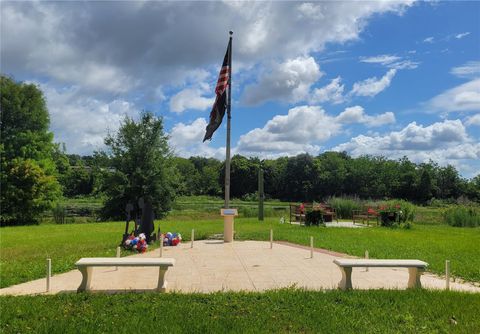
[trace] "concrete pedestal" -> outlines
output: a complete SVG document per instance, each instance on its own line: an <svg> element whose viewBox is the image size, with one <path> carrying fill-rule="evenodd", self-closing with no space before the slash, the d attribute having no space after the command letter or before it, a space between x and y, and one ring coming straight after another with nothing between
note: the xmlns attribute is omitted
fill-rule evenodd
<svg viewBox="0 0 480 334"><path fill-rule="evenodd" d="M224 242L229 243L229 242L233 242L234 232L234 217L232 216L224 216Z"/></svg>
<svg viewBox="0 0 480 334"><path fill-rule="evenodd" d="M238 215L238 211L235 209L221 209L221 214L224 218L224 242L227 243L233 242L234 236L234 217Z"/></svg>

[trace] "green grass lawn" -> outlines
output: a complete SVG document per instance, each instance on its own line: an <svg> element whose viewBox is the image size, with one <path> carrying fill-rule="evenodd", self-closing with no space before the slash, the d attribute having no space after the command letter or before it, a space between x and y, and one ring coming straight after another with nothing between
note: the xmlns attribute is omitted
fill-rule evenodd
<svg viewBox="0 0 480 334"><path fill-rule="evenodd" d="M477 314L480 307L480 295L454 292L416 290L398 291L375 290L371 291L309 291L284 289L262 293L169 294L144 293L140 294L129 293L112 295L100 294L61 294L52 296L20 297L0 297L1 314L0 331L7 333L129 333L135 332L176 333L324 333L480 333L480 319ZM456 325L451 322L452 316L457 321Z"/></svg>
<svg viewBox="0 0 480 334"><path fill-rule="evenodd" d="M253 218L238 218L235 225L236 237L243 240L268 240L270 227L274 229L274 239L289 241L294 243L307 245L311 234L315 239L315 246L363 257L364 251L368 250L371 258L415 258L427 261L430 265L429 270L436 273L443 273L445 259L451 260L451 269L452 275L480 283L480 228L455 228L443 225L429 226L415 225L412 230L380 228L357 229L305 227L278 223L278 218L268 218L262 224ZM45 259L49 256L52 260L52 268L54 273L64 272L75 268L74 264L80 257L99 256L114 256L124 230L124 222L109 222L107 223L93 223L60 225L48 224L35 226L5 227L0 230L0 286L5 287L45 276ZM191 228L195 228L196 239L206 238L210 235L223 232L223 220L215 220L197 220L175 221L169 220L161 223L162 231L181 232L185 241L189 240ZM130 254L125 251L123 255Z"/></svg>

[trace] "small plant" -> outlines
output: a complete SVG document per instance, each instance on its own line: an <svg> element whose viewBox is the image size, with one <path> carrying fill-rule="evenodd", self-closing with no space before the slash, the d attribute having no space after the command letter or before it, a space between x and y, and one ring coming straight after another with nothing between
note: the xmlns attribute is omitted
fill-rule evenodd
<svg viewBox="0 0 480 334"><path fill-rule="evenodd" d="M414 219L415 215L415 206L409 202L401 200L391 201L385 203L381 205L378 211L380 215L381 219L381 225L389 227L402 227L407 229L411 229L411 223Z"/></svg>
<svg viewBox="0 0 480 334"><path fill-rule="evenodd" d="M444 216L445 222L449 225L457 227L475 227L480 226L480 209L476 207L472 206L455 206L445 211Z"/></svg>
<svg viewBox="0 0 480 334"><path fill-rule="evenodd" d="M305 218L305 225L308 226L312 226L312 225L316 226L320 226L320 224L324 225L323 213L319 210L313 210L308 212L307 211Z"/></svg>
<svg viewBox="0 0 480 334"><path fill-rule="evenodd" d="M55 207L52 209L52 213L54 221L57 224L65 224L66 222L65 217L66 219L66 212L65 207L58 203L57 203Z"/></svg>

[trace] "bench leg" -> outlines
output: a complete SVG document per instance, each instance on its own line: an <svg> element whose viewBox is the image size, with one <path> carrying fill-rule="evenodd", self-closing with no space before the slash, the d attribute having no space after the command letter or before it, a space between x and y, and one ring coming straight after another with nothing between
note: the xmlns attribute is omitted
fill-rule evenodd
<svg viewBox="0 0 480 334"><path fill-rule="evenodd" d="M342 278L338 285L339 289L343 290L347 290L352 289L352 283L351 279L352 269L351 267L339 267L341 271L342 275Z"/></svg>
<svg viewBox="0 0 480 334"><path fill-rule="evenodd" d="M80 285L77 290L77 292L80 292L87 291L90 289L90 285L92 274L92 267L85 266L81 266L77 268L79 269L79 270L82 274L82 281Z"/></svg>
<svg viewBox="0 0 480 334"><path fill-rule="evenodd" d="M409 268L409 275L408 288L421 288L421 282L420 278L424 271L424 269L420 268Z"/></svg>
<svg viewBox="0 0 480 334"><path fill-rule="evenodd" d="M167 280L166 282L165 277L167 270L167 268L159 268L159 274L157 290L160 292L166 292L167 286Z"/></svg>

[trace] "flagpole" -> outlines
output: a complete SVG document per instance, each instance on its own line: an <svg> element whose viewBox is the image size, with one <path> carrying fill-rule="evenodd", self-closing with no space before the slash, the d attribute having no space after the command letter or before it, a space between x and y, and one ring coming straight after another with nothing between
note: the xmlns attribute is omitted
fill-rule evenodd
<svg viewBox="0 0 480 334"><path fill-rule="evenodd" d="M233 31L229 31L230 36L229 41L229 48L228 71L229 71L228 82L227 119L227 126L226 149L225 177L225 208L229 209L230 199L230 144L231 122L231 80L232 74L231 76L232 62L232 39Z"/></svg>

